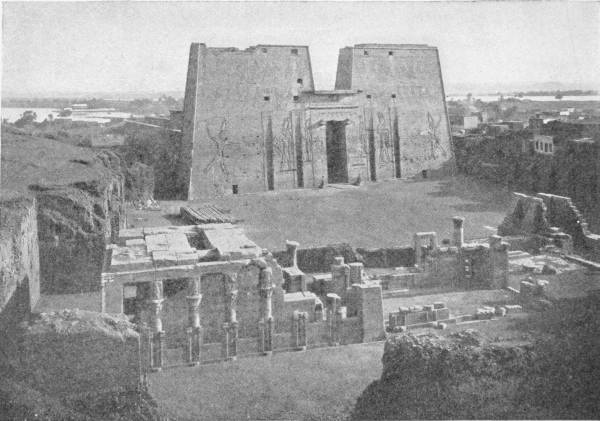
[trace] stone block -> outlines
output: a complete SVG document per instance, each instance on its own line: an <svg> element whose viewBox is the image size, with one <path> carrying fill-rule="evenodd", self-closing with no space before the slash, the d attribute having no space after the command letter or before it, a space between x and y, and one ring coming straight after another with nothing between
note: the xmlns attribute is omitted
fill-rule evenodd
<svg viewBox="0 0 600 421"><path fill-rule="evenodd" d="M398 313L390 313L388 317L388 326L391 328L393 328L399 324L399 317Z"/></svg>
<svg viewBox="0 0 600 421"><path fill-rule="evenodd" d="M282 270L284 281L284 289L289 293L301 291L306 291L306 287L305 274L301 270L296 267L291 267L287 268L282 268Z"/></svg>
<svg viewBox="0 0 600 421"><path fill-rule="evenodd" d="M143 240L144 235L143 228L130 228L128 229L121 229L119 232L119 244L124 245L126 244L127 240L142 238Z"/></svg>
<svg viewBox="0 0 600 421"><path fill-rule="evenodd" d="M558 273L556 268L553 265L549 264L544 264L544 265L541 272L543 274L551 274L553 275Z"/></svg>
<svg viewBox="0 0 600 421"><path fill-rule="evenodd" d="M198 262L198 253L194 251L189 251L191 252L178 252L176 253L177 259L177 264L180 265L187 265L194 264Z"/></svg>
<svg viewBox="0 0 600 421"><path fill-rule="evenodd" d="M363 279L363 263L358 262L354 262L349 264L350 270L350 283L351 285L355 283L362 283Z"/></svg>
<svg viewBox="0 0 600 421"><path fill-rule="evenodd" d="M198 261L201 262L214 261L218 261L220 258L219 254L217 249L204 249L202 250L198 250L195 252L198 258Z"/></svg>
<svg viewBox="0 0 600 421"><path fill-rule="evenodd" d="M428 312L422 311L413 311L415 312L410 312L405 314L405 325L409 325L429 322L430 320Z"/></svg>
<svg viewBox="0 0 600 421"><path fill-rule="evenodd" d="M433 312L433 320L436 321L442 320L446 320L450 318L450 312L448 308L442 308L438 309L434 309Z"/></svg>
<svg viewBox="0 0 600 421"><path fill-rule="evenodd" d="M189 244L187 237L184 233L171 233L165 235L168 245L168 249L174 251L180 252L184 252L191 251L192 249Z"/></svg>
<svg viewBox="0 0 600 421"><path fill-rule="evenodd" d="M491 311L490 308L478 308L476 311L475 315L476 319L480 320L491 319L495 315L495 311L492 307Z"/></svg>
<svg viewBox="0 0 600 421"><path fill-rule="evenodd" d="M130 271L134 270L149 269L153 268L153 262L151 256L146 254L145 250L137 249L134 247L117 247L112 251L111 262L111 269L116 272Z"/></svg>
<svg viewBox="0 0 600 421"><path fill-rule="evenodd" d="M174 266L178 264L178 261L176 253L171 251L153 251L152 254L152 258L154 262L157 267Z"/></svg>
<svg viewBox="0 0 600 421"><path fill-rule="evenodd" d="M142 238L135 238L131 239L127 239L125 242L126 247L133 246L146 246L145 240Z"/></svg>
<svg viewBox="0 0 600 421"><path fill-rule="evenodd" d="M162 234L158 234L154 235L147 235L145 238L147 251L150 253L154 251L167 251L169 247L166 235Z"/></svg>
<svg viewBox="0 0 600 421"><path fill-rule="evenodd" d="M526 281L521 281L520 284L520 294L521 298L527 298L533 295L534 295L535 286L532 282Z"/></svg>

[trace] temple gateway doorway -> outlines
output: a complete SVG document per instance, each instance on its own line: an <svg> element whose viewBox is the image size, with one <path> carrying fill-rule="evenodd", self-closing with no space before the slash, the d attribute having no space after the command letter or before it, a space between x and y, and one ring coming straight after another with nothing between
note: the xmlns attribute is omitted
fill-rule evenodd
<svg viewBox="0 0 600 421"><path fill-rule="evenodd" d="M326 124L326 148L327 160L328 182L331 183L348 183L347 153L346 150L346 121L328 121Z"/></svg>

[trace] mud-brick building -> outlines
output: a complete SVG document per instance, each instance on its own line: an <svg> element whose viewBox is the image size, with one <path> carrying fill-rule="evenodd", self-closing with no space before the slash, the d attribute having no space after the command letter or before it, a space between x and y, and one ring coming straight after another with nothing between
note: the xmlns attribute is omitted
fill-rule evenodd
<svg viewBox="0 0 600 421"><path fill-rule="evenodd" d="M453 158L441 71L437 48L425 45L401 44L362 44L340 49L335 87L334 91L315 91L308 46L260 45L243 50L232 48L208 48L204 43L191 45L184 104L182 153L179 184L188 186L188 198L193 199L217 195L318 186L322 183L341 183L396 178L412 176L425 170L444 170L452 166Z"/></svg>

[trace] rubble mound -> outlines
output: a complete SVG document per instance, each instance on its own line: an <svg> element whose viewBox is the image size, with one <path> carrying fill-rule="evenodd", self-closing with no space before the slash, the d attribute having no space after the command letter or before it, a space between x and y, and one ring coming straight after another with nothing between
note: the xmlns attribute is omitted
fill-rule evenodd
<svg viewBox="0 0 600 421"><path fill-rule="evenodd" d="M353 414L353 419L413 419L532 418L533 414L520 412L505 403L518 398L523 392L520 380L523 372L527 370L535 356L530 345L511 346L491 345L476 331L469 330L442 336L431 333L418 336L409 333L390 337L385 345L382 377L369 385L357 401Z"/></svg>
<svg viewBox="0 0 600 421"><path fill-rule="evenodd" d="M136 338L140 335L135 331L135 325L129 321L125 315L115 315L76 309L67 309L48 313L42 313L28 324L27 329L27 334L36 334L55 333L58 335L68 335L85 334L97 336L106 336L125 340L132 337Z"/></svg>
<svg viewBox="0 0 600 421"><path fill-rule="evenodd" d="M520 193L515 193L517 200L514 210L504 220L498 228L498 234L502 236L529 234L542 234L549 232L550 226L546 217L547 208L542 198L525 195Z"/></svg>
<svg viewBox="0 0 600 421"><path fill-rule="evenodd" d="M597 296L558 300L543 312L535 313L511 326L526 341L501 341L486 332L482 334L469 330L445 335L429 333L420 335L404 334L389 337L384 348L382 376L367 387L357 401L352 415L352 419L597 419L600 412L600 303Z"/></svg>

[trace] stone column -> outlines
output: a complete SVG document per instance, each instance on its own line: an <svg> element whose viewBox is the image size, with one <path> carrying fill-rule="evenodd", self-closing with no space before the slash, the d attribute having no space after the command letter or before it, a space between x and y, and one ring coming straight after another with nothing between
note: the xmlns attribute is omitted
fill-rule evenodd
<svg viewBox="0 0 600 421"><path fill-rule="evenodd" d="M339 296L336 294L329 293L331 294L327 294L328 305L329 309L328 314L328 322L330 330L330 339L331 345L335 346L339 346L338 329L338 313L337 309L341 300Z"/></svg>
<svg viewBox="0 0 600 421"><path fill-rule="evenodd" d="M420 236L418 234L414 234L413 239L414 248L415 256L415 265L417 266L421 266L422 254L422 248Z"/></svg>
<svg viewBox="0 0 600 421"><path fill-rule="evenodd" d="M259 329L261 334L259 348L263 354L268 355L272 353L273 320L272 311L272 295L274 287L272 281L272 269L269 267L260 268L259 279L259 292L262 303L261 302L262 311Z"/></svg>
<svg viewBox="0 0 600 421"><path fill-rule="evenodd" d="M293 325L294 345L296 350L307 350L306 328L307 313L305 312L294 311L293 316Z"/></svg>
<svg viewBox="0 0 600 421"><path fill-rule="evenodd" d="M293 312L292 319L292 332L294 347L297 350L299 346L299 316L300 312L296 310Z"/></svg>
<svg viewBox="0 0 600 421"><path fill-rule="evenodd" d="M300 327L300 346L302 347L302 351L307 349L307 333L306 324L307 326L308 313L304 311L301 315L299 329Z"/></svg>
<svg viewBox="0 0 600 421"><path fill-rule="evenodd" d="M199 365L201 358L202 332L200 310L200 304L202 299L200 283L201 282L200 278L193 278L188 280L188 295L186 299L188 307L188 326L187 330L188 348L187 357L189 365Z"/></svg>
<svg viewBox="0 0 600 421"><path fill-rule="evenodd" d="M291 263L290 267L298 268L297 267L297 250L299 246L299 243L295 241L286 241L286 249L288 256L290 256Z"/></svg>
<svg viewBox="0 0 600 421"><path fill-rule="evenodd" d="M508 273L509 269L508 258L508 244L502 242L502 237L497 235L492 235L489 238L490 249L489 247L490 259L489 258L490 266L490 279L492 288L508 288Z"/></svg>
<svg viewBox="0 0 600 421"><path fill-rule="evenodd" d="M340 256L334 258L335 260L334 264L331 266L332 278L335 293L343 295L347 289L351 287L350 280L350 267L344 263L344 258Z"/></svg>
<svg viewBox="0 0 600 421"><path fill-rule="evenodd" d="M224 343L223 347L224 351L224 358L227 360L235 360L237 356L238 325L236 311L237 298L238 290L230 290L227 295L228 321L223 325L224 331Z"/></svg>
<svg viewBox="0 0 600 421"><path fill-rule="evenodd" d="M150 326L152 333L151 366L151 370L155 371L159 371L162 369L163 361L163 353L164 333L162 324L161 313L163 300L163 282L160 280L151 282L149 302L150 312Z"/></svg>
<svg viewBox="0 0 600 421"><path fill-rule="evenodd" d="M222 349L223 359L226 361L230 359L230 325L228 322L224 322L226 323L223 323L223 332L224 330L223 337Z"/></svg>
<svg viewBox="0 0 600 421"><path fill-rule="evenodd" d="M463 217L456 217L456 216L452 218L453 222L454 231L453 232L453 245L459 248L463 246L464 242L464 230L463 226L465 218Z"/></svg>

